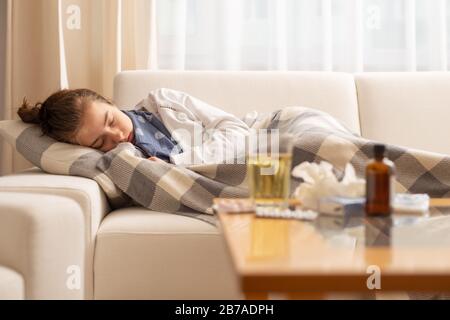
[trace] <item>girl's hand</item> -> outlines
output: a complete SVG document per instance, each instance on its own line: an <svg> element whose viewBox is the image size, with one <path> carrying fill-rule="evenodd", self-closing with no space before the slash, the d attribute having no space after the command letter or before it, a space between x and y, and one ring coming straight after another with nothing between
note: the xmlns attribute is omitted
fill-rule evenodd
<svg viewBox="0 0 450 320"><path fill-rule="evenodd" d="M147 159L149 160L159 162L165 162L165 161L155 156L152 156Z"/></svg>

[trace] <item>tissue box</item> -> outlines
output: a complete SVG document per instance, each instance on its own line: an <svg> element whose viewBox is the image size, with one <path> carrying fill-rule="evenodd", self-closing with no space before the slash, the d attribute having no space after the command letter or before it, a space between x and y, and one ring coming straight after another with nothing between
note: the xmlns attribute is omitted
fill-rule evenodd
<svg viewBox="0 0 450 320"><path fill-rule="evenodd" d="M365 215L364 205L365 203L365 198L355 198L332 196L334 197L325 197L320 199L318 207L319 207L320 216L316 223L322 228L331 229L339 229L352 227L361 225Z"/></svg>
<svg viewBox="0 0 450 320"><path fill-rule="evenodd" d="M337 216L350 215L364 215L364 210L365 198L355 198L332 196L334 197L325 197L320 199L318 211L324 214ZM395 195L392 207L394 213L407 213L411 214L415 213L422 214L428 211L429 207L429 196L426 194L410 194L400 193Z"/></svg>
<svg viewBox="0 0 450 320"><path fill-rule="evenodd" d="M335 196L333 197L325 197L320 199L319 202L318 211L323 214L338 216L353 215L355 216L364 215L364 209L365 199L360 197L356 198L342 197Z"/></svg>
<svg viewBox="0 0 450 320"><path fill-rule="evenodd" d="M426 194L412 194L400 193L395 196L394 200L393 207L395 213L419 214L423 214L428 212L429 208L430 197Z"/></svg>

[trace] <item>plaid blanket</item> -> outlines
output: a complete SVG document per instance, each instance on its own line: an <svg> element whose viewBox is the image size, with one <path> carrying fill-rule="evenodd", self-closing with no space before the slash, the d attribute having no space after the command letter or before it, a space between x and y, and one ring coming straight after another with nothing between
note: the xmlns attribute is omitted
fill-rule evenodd
<svg viewBox="0 0 450 320"><path fill-rule="evenodd" d="M97 168L103 171L118 187L138 204L155 211L161 211L190 216L213 224L217 222L212 210L212 202L215 197L248 197L246 164L238 163L202 164L187 166L176 166L169 163L152 161L142 158L142 154L130 143L123 143L106 154L97 162ZM293 152L293 167L305 161L315 162L328 161L335 167L337 176L342 175L346 165L349 161L355 168L357 175L363 177L366 163L372 155L373 146L376 142L365 139L353 132L327 113L304 107L286 107L271 113L261 115L245 120L252 129L278 129L280 134L287 133L294 134L295 144ZM398 192L426 193L433 197L450 196L450 158L444 155L397 146L388 145L388 156L397 167L397 178L396 187ZM291 193L303 181L293 178L291 182Z"/></svg>

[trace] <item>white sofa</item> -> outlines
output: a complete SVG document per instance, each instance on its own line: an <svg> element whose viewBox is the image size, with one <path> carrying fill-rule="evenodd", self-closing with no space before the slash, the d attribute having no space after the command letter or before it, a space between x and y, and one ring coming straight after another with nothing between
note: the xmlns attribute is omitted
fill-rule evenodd
<svg viewBox="0 0 450 320"><path fill-rule="evenodd" d="M103 192L93 180L77 177L49 175L36 168L0 178L0 270L10 270L0 274L15 275L15 290L24 292L23 297L29 299L237 299L242 297L220 230L204 222L195 219L133 207L111 212ZM301 105L325 110L341 120L354 130L371 139L450 154L450 128L446 125L450 114L450 73L378 73L356 74L312 72L165 72L131 71L118 74L115 80L114 101L119 107L131 108L151 90L162 86L182 90L240 116L251 110L269 111L286 106ZM20 298L19 292L12 297ZM0 278L0 295L2 282Z"/></svg>

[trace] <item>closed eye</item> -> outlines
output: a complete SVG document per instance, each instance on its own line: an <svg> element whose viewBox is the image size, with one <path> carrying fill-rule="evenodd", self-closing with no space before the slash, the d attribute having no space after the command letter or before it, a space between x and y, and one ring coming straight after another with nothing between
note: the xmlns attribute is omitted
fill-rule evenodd
<svg viewBox="0 0 450 320"><path fill-rule="evenodd" d="M100 146L94 148L98 149L101 149L102 148L104 144L104 140L102 140L102 142L98 145Z"/></svg>

